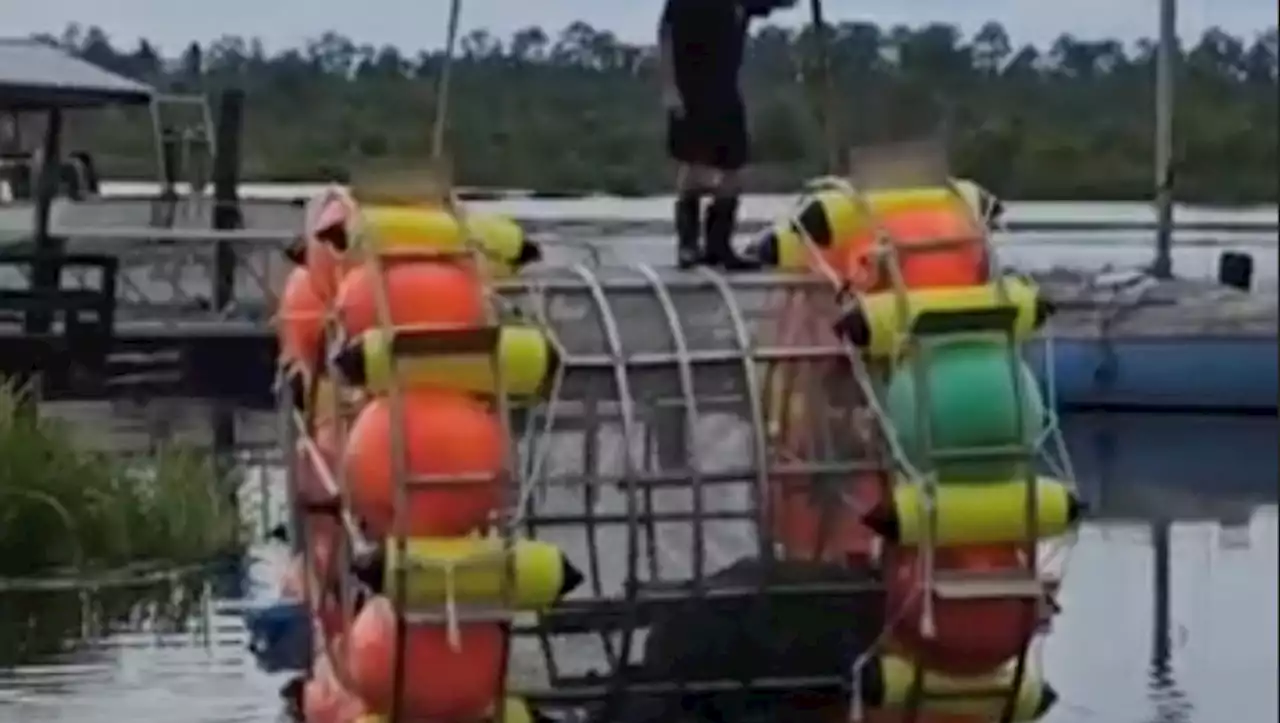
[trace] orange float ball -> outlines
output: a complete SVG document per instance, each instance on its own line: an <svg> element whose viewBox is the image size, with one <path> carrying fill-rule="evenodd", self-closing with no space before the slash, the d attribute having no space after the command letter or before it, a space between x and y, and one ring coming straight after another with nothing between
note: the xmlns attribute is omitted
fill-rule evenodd
<svg viewBox="0 0 1280 723"><path fill-rule="evenodd" d="M311 674L304 686L302 700L303 717L306 723L337 723L337 685L326 656L321 655L317 657L312 669Z"/></svg>
<svg viewBox="0 0 1280 723"><path fill-rule="evenodd" d="M381 282L385 285L392 326L425 325L451 328L480 325L485 321L485 302L480 278L473 272L455 264L440 262L415 261L389 263L384 267ZM346 334L353 337L378 325L375 287L380 281L370 266L360 266L346 274L339 290L336 302L338 317Z"/></svg>
<svg viewBox="0 0 1280 723"><path fill-rule="evenodd" d="M987 258L983 234L965 214L951 208L941 207L905 210L880 217L881 226L897 245L904 286L911 289L972 286L984 283L988 277ZM874 291L887 289L892 282L874 264L872 236L854 238L844 245L844 258L836 261L837 273L859 290ZM967 239L962 245L927 250L918 248L939 241L952 241Z"/></svg>
<svg viewBox="0 0 1280 723"><path fill-rule="evenodd" d="M1023 598L981 599L942 599L935 596L933 606L936 635L928 639L921 634L921 584L917 553L901 549L894 553L886 578L888 615L897 621L893 632L900 647L926 668L955 675L970 676L988 673L1018 655L1037 626L1038 605L1036 600ZM1025 567L1023 552L1014 545L985 545L938 549L935 554L935 569L947 571L997 572Z"/></svg>
<svg viewBox="0 0 1280 723"><path fill-rule="evenodd" d="M290 271L279 299L277 319L277 331L280 357L285 361L299 364L308 369L313 369L320 357L323 347L326 307L312 283L312 276L304 267L295 267Z"/></svg>
<svg viewBox="0 0 1280 723"><path fill-rule="evenodd" d="M413 625L406 628L404 670L408 678L401 709L408 718L430 720L481 720L492 707L500 688L506 645L503 627L494 623L463 623L456 646L452 646L445 625ZM384 596L370 598L353 622L347 641L347 669L354 689L372 713L386 714L393 708L396 619L392 605Z"/></svg>
<svg viewBox="0 0 1280 723"><path fill-rule="evenodd" d="M387 398L376 398L362 409L350 431L345 456L346 470L353 510L364 520L370 534L381 538L391 532L394 515L395 485L391 442L394 422L400 422L404 438L408 474L416 478L431 477L440 480L411 487L407 495L406 534L413 536L461 536L483 526L501 500L501 482L498 476L503 470L505 443L500 422L484 404L462 393L413 390L402 396L403 420L394 420Z"/></svg>
<svg viewBox="0 0 1280 723"><path fill-rule="evenodd" d="M322 652L317 656L310 677L303 689L303 710L305 723L352 723L367 712L367 708L358 696L343 687L334 673L328 656ZM339 639L335 641L334 650L341 650L343 642Z"/></svg>

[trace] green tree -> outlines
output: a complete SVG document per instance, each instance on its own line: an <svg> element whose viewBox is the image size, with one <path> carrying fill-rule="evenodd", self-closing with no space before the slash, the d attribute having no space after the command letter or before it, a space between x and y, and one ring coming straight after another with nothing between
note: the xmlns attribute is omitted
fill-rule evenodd
<svg viewBox="0 0 1280 723"><path fill-rule="evenodd" d="M829 28L830 84L815 74L813 32L766 25L753 34L743 75L753 122L755 164L750 182L757 189L790 190L821 167L826 154L817 109L831 106L842 142L852 144L926 132L946 123L959 171L1009 195L1025 198L1141 198L1149 196L1152 176L1154 42L1142 41L1131 51L1114 39L1086 40L1065 34L1045 49L1015 43L998 22L987 23L970 39L947 24L887 28L849 21ZM611 33L578 21L556 33L530 26L505 39L479 29L466 34L455 62L448 139L462 183L558 190L597 188L632 194L665 189L669 183L652 48L625 43ZM100 28L71 26L44 39L116 72L174 91L212 92L238 85L251 97L244 144L246 175L256 179L303 180L368 164L412 163L426 152L435 107L434 80L444 61L440 53L373 47L330 31L299 48L268 54L255 39L227 36L206 44L191 43L171 60L145 39L131 49L117 48ZM1177 119L1179 192L1184 199L1223 202L1277 200L1277 30L1273 28L1244 39L1215 28L1181 50ZM85 118L76 126L76 144L98 152L106 176L152 174L150 128L141 114L116 112ZM829 86L836 96L825 104L822 95Z"/></svg>

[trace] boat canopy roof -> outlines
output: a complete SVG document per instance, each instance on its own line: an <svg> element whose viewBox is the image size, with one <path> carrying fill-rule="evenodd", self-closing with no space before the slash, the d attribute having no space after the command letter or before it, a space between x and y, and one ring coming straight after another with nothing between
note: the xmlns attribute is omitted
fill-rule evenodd
<svg viewBox="0 0 1280 723"><path fill-rule="evenodd" d="M146 104L152 100L155 90L149 86L110 72L42 42L30 39L0 38L0 110L46 110L58 108L80 108L119 104Z"/></svg>

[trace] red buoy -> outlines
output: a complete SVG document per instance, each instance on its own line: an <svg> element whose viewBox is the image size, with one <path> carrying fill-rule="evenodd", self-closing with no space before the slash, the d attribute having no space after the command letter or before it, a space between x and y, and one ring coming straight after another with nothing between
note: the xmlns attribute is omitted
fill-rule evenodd
<svg viewBox="0 0 1280 723"><path fill-rule="evenodd" d="M954 675L969 676L986 674L1018 655L1037 626L1038 600L1025 598L949 599L934 597L933 608L936 635L927 639L921 632L921 603L923 598L917 552L900 548L895 551L886 577L888 616L897 621L893 629L897 644L925 668ZM1024 556L1016 545L983 545L938 549L935 554L936 570L990 572L1025 569Z"/></svg>
<svg viewBox="0 0 1280 723"><path fill-rule="evenodd" d="M401 709L407 719L450 721L482 720L492 708L501 688L506 647L504 627L495 623L463 623L455 646L450 640L445 625L413 625L406 628L404 671L407 677ZM353 622L347 641L346 660L352 686L372 713L385 714L393 709L396 624L394 610L389 600L379 596L368 601Z"/></svg>

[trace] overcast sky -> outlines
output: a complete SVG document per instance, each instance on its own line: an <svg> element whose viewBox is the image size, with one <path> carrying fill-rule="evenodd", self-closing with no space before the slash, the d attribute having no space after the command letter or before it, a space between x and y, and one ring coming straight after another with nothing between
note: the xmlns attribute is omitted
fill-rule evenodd
<svg viewBox="0 0 1280 723"><path fill-rule="evenodd" d="M362 42L389 43L412 50L441 44L448 0L125 0L0 0L0 36L59 31L70 22L103 27L112 37L128 43L143 35L171 52L193 39L208 40L223 34L261 37L271 49L297 44L326 30L337 30ZM1083 37L1109 36L1130 40L1155 33L1158 0L827 0L828 13L835 19L861 19L884 23L919 24L932 21L954 22L970 33L990 18L1000 19L1017 42L1047 43L1064 31ZM532 23L557 29L578 18L630 40L649 40L661 0L464 0L464 27L482 27L503 36ZM1181 0L1180 33L1196 35L1213 24L1250 37L1262 28L1276 24L1276 0ZM782 22L801 23L805 14L795 10L779 17Z"/></svg>

